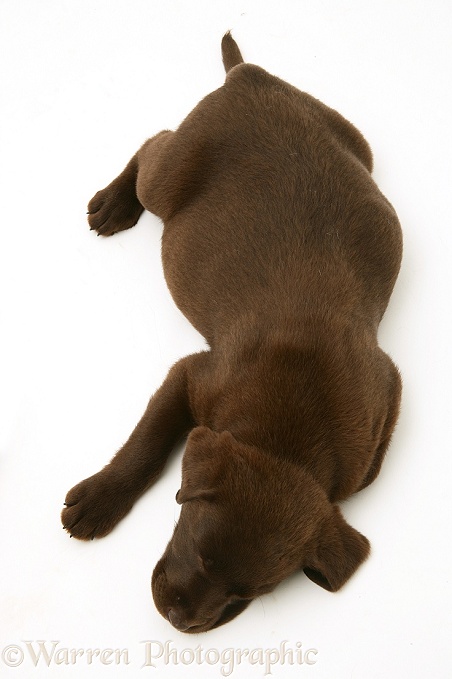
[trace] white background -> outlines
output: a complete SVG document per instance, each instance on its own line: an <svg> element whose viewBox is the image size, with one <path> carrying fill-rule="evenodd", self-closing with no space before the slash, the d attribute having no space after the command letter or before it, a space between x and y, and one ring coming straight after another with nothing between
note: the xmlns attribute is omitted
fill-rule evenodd
<svg viewBox="0 0 452 679"><path fill-rule="evenodd" d="M452 5L448 1L384 0L317 1L214 0L102 0L0 0L1 207L0 212L0 561L0 675L10 677L220 677L221 663L165 664L164 658L145 668L143 640L170 641L178 652L202 646L213 651L278 648L283 640L317 650L315 665L274 665L272 676L347 679L450 677L451 668L450 522L451 518L451 253L452 247L450 102ZM105 540L79 543L61 529L59 515L67 489L105 464L128 436L174 360L205 345L174 305L164 283L160 261L161 223L147 212L135 228L109 239L98 238L86 227L86 204L90 197L117 175L142 142L163 128L175 128L200 98L224 82L219 40L231 28L245 57L336 108L365 134L374 150L376 180L399 214L405 238L403 267L379 337L382 345L400 367L404 380L403 409L387 460L377 481L342 507L349 522L371 539L373 554L342 591L333 595L314 585L300 572L224 627L195 637L178 633L156 612L150 593L150 575L170 536L179 511L174 499L180 480L180 455L172 457L163 477ZM76 665L33 663L24 641L60 641L58 649L128 649L129 664L107 665L81 657ZM264 677L265 667L244 661L232 671L232 677ZM20 651L6 648L15 643L24 653L23 662L16 668L6 666Z"/></svg>

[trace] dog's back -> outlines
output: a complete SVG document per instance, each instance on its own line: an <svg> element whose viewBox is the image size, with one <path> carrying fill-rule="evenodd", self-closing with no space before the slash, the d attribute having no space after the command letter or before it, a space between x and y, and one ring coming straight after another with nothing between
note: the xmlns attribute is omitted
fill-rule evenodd
<svg viewBox="0 0 452 679"><path fill-rule="evenodd" d="M243 316L256 315L258 323L284 323L284 318L302 318L306 313L337 314L375 330L386 307L399 269L401 254L401 232L395 212L371 179L372 159L366 140L349 122L317 100L253 65L241 63L241 56L231 36L223 38L223 59L228 72L225 85L202 100L171 138L155 175L158 179L146 187L151 198L149 208L164 218L163 258L166 277L174 299L195 326L212 344Z"/></svg>

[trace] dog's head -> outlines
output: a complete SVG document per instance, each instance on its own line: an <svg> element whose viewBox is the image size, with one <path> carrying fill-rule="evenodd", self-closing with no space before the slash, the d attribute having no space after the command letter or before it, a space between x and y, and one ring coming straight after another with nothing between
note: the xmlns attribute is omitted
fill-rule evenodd
<svg viewBox="0 0 452 679"><path fill-rule="evenodd" d="M369 548L368 540L347 524L337 508L330 504L323 490L307 473L295 465L238 442L227 432L217 434L205 427L197 427L189 437L182 465L182 485L175 498L182 506L180 518L165 552L154 570L152 581L154 601L159 611L178 630L188 632L202 632L225 623L240 613L254 598L271 591L286 577L302 568L312 581L331 591L339 589L367 556Z"/></svg>

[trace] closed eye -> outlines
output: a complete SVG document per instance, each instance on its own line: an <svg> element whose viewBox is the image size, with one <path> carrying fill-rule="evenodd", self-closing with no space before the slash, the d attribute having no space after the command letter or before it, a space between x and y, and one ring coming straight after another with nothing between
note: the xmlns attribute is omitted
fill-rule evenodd
<svg viewBox="0 0 452 679"><path fill-rule="evenodd" d="M254 596L249 588L237 586L229 591L228 596L231 600L250 600L254 598Z"/></svg>
<svg viewBox="0 0 452 679"><path fill-rule="evenodd" d="M260 586L246 587L235 587L232 591L230 596L236 599L243 600L251 600L257 597L270 592L273 590L275 585L272 583L268 583Z"/></svg>

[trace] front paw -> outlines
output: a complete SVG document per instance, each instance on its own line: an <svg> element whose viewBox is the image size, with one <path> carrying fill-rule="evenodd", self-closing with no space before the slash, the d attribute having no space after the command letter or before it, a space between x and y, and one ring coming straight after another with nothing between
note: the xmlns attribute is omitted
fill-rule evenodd
<svg viewBox="0 0 452 679"><path fill-rule="evenodd" d="M136 224L143 210L143 208L134 194L130 191L130 187L123 187L118 183L116 186L114 182L94 195L88 205L88 221L91 229L97 231L98 235L109 236L132 227Z"/></svg>
<svg viewBox="0 0 452 679"><path fill-rule="evenodd" d="M68 493L65 500L65 507L61 514L61 518L63 526L71 536L84 540L89 540L107 535L132 507L133 499L131 495L125 492L116 477L102 469L102 471L84 480L72 488Z"/></svg>

